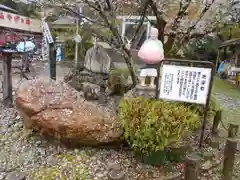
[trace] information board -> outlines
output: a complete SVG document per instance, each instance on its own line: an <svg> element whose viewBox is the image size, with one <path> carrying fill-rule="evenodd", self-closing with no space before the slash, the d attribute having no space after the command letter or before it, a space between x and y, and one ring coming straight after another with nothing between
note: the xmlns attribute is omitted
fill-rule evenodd
<svg viewBox="0 0 240 180"><path fill-rule="evenodd" d="M163 65L161 77L159 98L162 99L169 100L186 102L200 104L206 104L209 88L211 77L211 71L213 71L209 68L203 68L183 66L171 65Z"/></svg>

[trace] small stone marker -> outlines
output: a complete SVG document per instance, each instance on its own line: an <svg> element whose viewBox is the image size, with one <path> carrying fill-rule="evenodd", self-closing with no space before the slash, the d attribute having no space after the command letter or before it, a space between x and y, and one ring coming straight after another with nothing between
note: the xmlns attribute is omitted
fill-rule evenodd
<svg viewBox="0 0 240 180"><path fill-rule="evenodd" d="M235 124L230 124L229 127L228 132L228 136L229 138L233 138L237 136L239 128L239 126Z"/></svg>
<svg viewBox="0 0 240 180"><path fill-rule="evenodd" d="M105 92L105 88L106 87L102 86L100 88L100 94L98 98L98 100L99 104L103 105L106 104L107 100L107 98Z"/></svg>
<svg viewBox="0 0 240 180"><path fill-rule="evenodd" d="M233 171L234 167L235 155L237 148L237 140L233 139L228 139L225 146L224 155L223 172L223 179L226 180L232 180L233 178Z"/></svg>
<svg viewBox="0 0 240 180"><path fill-rule="evenodd" d="M6 176L6 180L26 180L26 174L22 172L20 172L16 171L18 172L12 172L10 173Z"/></svg>
<svg viewBox="0 0 240 180"><path fill-rule="evenodd" d="M200 164L200 160L201 158L199 156L195 155L190 155L186 157L185 167L184 172L184 180L199 180L199 176Z"/></svg>
<svg viewBox="0 0 240 180"><path fill-rule="evenodd" d="M124 180L125 176L124 172L122 171L120 166L118 164L114 163L109 163L108 166L108 179L111 180Z"/></svg>

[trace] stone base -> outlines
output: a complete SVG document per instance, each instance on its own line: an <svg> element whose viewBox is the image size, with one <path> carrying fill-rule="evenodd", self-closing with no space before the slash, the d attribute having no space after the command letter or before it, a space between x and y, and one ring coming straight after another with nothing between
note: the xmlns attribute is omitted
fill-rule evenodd
<svg viewBox="0 0 240 180"><path fill-rule="evenodd" d="M154 88L147 86L143 86L137 85L135 88L127 92L124 96L125 98L130 97L134 97L141 96L147 98L155 98L156 92L156 88Z"/></svg>

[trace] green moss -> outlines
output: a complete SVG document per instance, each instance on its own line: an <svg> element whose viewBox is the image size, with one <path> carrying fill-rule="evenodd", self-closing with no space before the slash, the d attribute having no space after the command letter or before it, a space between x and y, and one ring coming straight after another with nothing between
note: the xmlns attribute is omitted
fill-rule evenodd
<svg viewBox="0 0 240 180"><path fill-rule="evenodd" d="M32 180L57 180L55 179L62 180L70 180L68 179L75 180L85 180L89 179L88 176L88 168L84 163L84 159L89 158L88 156L82 153L74 155L71 155L64 153L57 156L55 157L58 159L58 163L56 166L50 167L42 167L30 170L29 175L27 179Z"/></svg>
<svg viewBox="0 0 240 180"><path fill-rule="evenodd" d="M122 95L125 91L125 89L127 85L128 81L129 73L128 69L121 68L117 68L112 70L111 71L109 76L108 85L110 89L111 89L113 94L120 95Z"/></svg>

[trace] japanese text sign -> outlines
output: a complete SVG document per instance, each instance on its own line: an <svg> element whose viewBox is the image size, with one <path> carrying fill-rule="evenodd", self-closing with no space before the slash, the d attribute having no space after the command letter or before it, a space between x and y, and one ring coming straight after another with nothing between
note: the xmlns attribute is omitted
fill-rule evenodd
<svg viewBox="0 0 240 180"><path fill-rule="evenodd" d="M36 19L33 19L26 17L11 13L0 10L0 27L4 27L9 28L22 30L24 31L37 32L41 33L41 21Z"/></svg>
<svg viewBox="0 0 240 180"><path fill-rule="evenodd" d="M44 36L44 38L45 36L49 44L53 43L54 41L52 36L48 25L45 21L45 18L42 19L42 24Z"/></svg>
<svg viewBox="0 0 240 180"><path fill-rule="evenodd" d="M163 65L161 78L160 93L159 98L169 100L186 102L200 104L206 104L209 88L211 77L211 69L209 68L203 68L183 66L169 65Z"/></svg>

